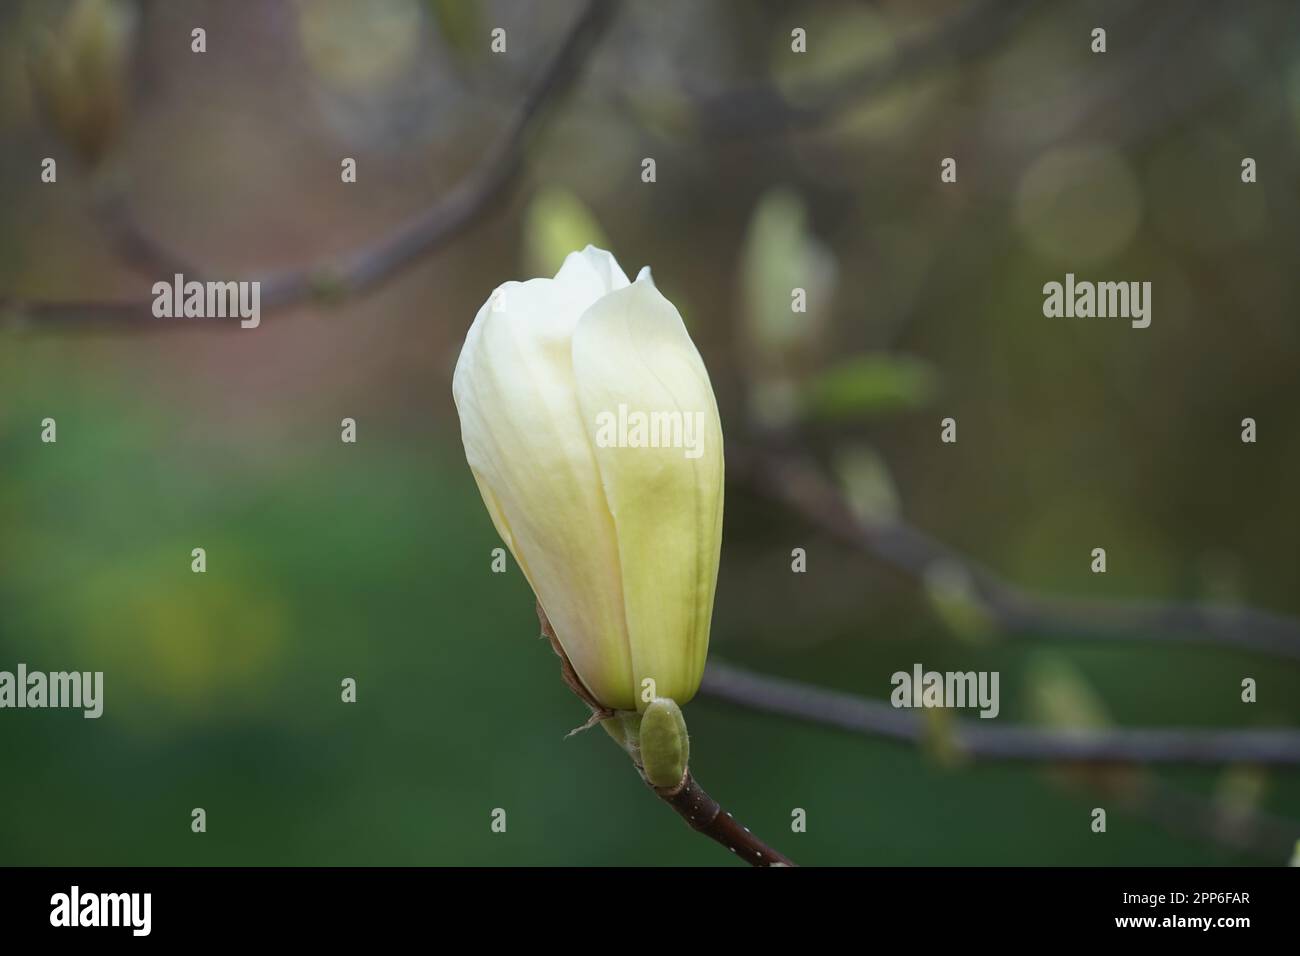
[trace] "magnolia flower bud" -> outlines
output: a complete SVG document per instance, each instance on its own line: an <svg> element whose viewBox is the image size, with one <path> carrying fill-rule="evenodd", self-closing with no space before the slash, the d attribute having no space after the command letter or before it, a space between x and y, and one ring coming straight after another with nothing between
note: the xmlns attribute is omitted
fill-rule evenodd
<svg viewBox="0 0 1300 956"><path fill-rule="evenodd" d="M455 370L453 386L467 459L494 525L532 587L576 673L597 702L616 710L642 710L658 696L686 703L698 689L705 661L719 557L723 503L723 455L720 419L708 374L675 307L658 292L647 268L631 284L611 254L591 247L569 255L555 278L505 283L481 308L469 332Z"/></svg>

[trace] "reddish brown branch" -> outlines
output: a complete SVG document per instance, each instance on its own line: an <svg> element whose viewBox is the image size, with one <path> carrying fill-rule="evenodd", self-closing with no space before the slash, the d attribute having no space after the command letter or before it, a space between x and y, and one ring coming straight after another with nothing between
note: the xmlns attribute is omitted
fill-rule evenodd
<svg viewBox="0 0 1300 956"><path fill-rule="evenodd" d="M737 821L704 791L688 770L682 784L672 790L653 788L658 796L671 807L695 830L726 847L747 863L756 867L781 866L797 866L793 861L768 845Z"/></svg>

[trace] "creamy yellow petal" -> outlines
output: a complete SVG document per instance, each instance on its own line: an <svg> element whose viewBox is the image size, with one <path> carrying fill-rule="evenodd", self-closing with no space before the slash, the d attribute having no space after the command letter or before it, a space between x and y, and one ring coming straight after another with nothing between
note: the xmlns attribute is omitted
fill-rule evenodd
<svg viewBox="0 0 1300 956"><path fill-rule="evenodd" d="M615 527L638 710L646 707L640 693L645 677L654 679L656 695L686 703L698 688L705 662L720 549L723 500L723 451L720 419L708 375L678 313L643 271L635 284L602 297L584 313L573 336L573 367L579 402ZM659 416L660 442L698 438L698 453L687 447L601 447L600 423L620 416L620 404L630 420L634 412ZM664 430L676 413L680 428Z"/></svg>

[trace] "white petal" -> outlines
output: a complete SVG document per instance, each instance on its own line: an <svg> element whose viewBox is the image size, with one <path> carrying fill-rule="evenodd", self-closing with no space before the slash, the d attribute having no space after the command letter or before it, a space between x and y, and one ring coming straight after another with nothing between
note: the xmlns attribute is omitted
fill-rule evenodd
<svg viewBox="0 0 1300 956"><path fill-rule="evenodd" d="M632 709L633 697L615 530L575 393L569 332L589 300L577 285L542 279L504 285L504 308L494 309L491 299L479 313L467 337L453 378L453 393L460 417L465 452L494 524L532 586L580 678L598 699L616 708Z"/></svg>
<svg viewBox="0 0 1300 956"><path fill-rule="evenodd" d="M568 254L554 280L579 296L586 298L589 304L608 293L629 286L628 279L612 254L589 245L583 251Z"/></svg>

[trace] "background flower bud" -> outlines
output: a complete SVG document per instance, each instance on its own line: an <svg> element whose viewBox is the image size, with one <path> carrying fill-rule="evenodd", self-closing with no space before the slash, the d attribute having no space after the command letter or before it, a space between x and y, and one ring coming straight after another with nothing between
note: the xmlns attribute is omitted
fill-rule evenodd
<svg viewBox="0 0 1300 956"><path fill-rule="evenodd" d="M494 525L531 584L575 670L596 699L612 709L641 710L656 696L688 701L698 688L706 654L721 537L723 478L722 428L708 375L676 309L658 291L646 269L631 284L611 254L590 247L569 256L555 278L503 284L477 314L457 364L453 385L467 458ZM646 413L676 413L698 425L698 447L598 441L598 424L621 408Z"/></svg>
<svg viewBox="0 0 1300 956"><path fill-rule="evenodd" d="M132 11L115 0L75 0L55 32L44 40L32 64L33 86L42 107L54 130L75 149L81 159L91 166L97 164L118 135L124 119L128 92L127 69L134 26Z"/></svg>

